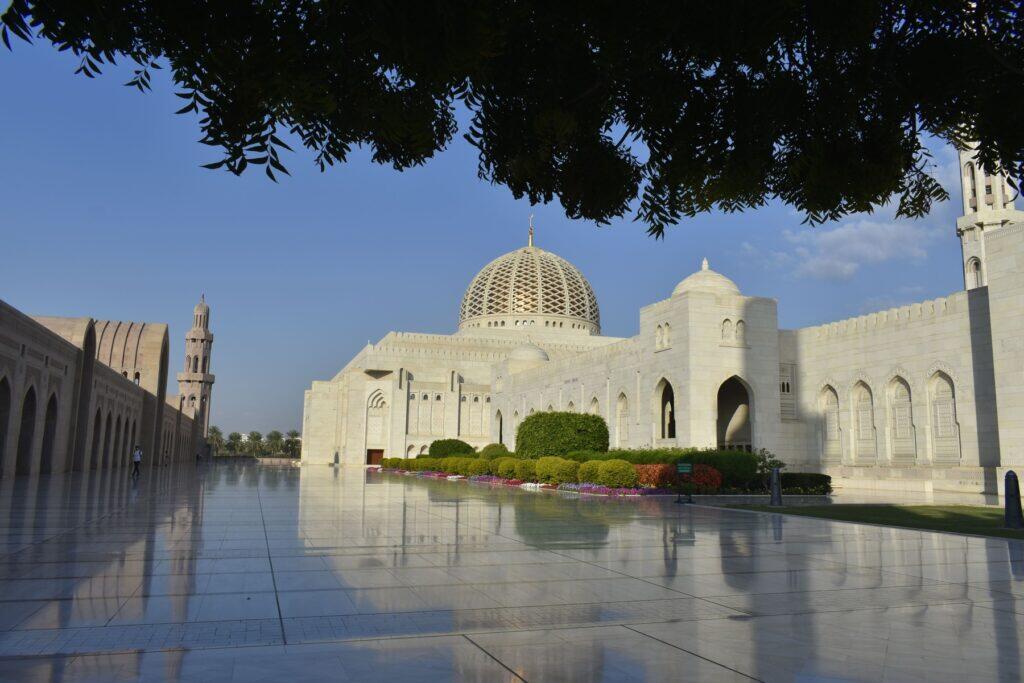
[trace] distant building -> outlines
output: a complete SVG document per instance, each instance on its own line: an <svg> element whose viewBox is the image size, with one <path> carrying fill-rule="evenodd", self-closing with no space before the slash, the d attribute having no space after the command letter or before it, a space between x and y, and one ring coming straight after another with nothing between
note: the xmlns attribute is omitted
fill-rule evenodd
<svg viewBox="0 0 1024 683"><path fill-rule="evenodd" d="M567 261L533 245L532 227L528 245L490 262L473 278L462 300L458 333L445 335L392 332L361 350L332 380L315 382L305 394L302 459L312 463L374 463L385 455L411 457L425 452L434 439L457 437L477 447L497 441L514 449L517 425L531 412L555 410L589 412L606 418L613 447L713 447L773 450L795 471L827 471L839 484L907 490L993 491L1007 466L1024 466L1024 213L1016 210L1006 178L984 173L971 151L960 155L965 210L956 227L962 244L965 290L946 297L810 328L779 330L776 300L742 294L734 282L711 269L706 259L699 270L682 280L668 298L640 309L639 335L624 339L600 336L599 306L587 279Z"/></svg>
<svg viewBox="0 0 1024 683"><path fill-rule="evenodd" d="M134 444L143 447L145 467L194 457L196 449L203 448L213 376L207 367L213 336L208 332L209 308L202 301L195 312L204 311L203 326L186 337L186 351L196 348L191 339L202 340L203 372L179 376L179 386L195 390L195 403L182 396L167 395L169 341L167 324L95 320L91 318L29 317L0 300L0 474L4 476L126 467Z"/></svg>

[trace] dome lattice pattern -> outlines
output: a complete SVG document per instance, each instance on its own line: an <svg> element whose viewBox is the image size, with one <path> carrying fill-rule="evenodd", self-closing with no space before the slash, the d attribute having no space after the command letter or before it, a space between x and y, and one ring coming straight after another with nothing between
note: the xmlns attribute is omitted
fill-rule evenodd
<svg viewBox="0 0 1024 683"><path fill-rule="evenodd" d="M471 282L463 298L460 313L460 323L480 316L533 314L566 316L600 327L600 317L597 300L589 283L576 267L557 255L535 247L526 247L501 256L485 266Z"/></svg>

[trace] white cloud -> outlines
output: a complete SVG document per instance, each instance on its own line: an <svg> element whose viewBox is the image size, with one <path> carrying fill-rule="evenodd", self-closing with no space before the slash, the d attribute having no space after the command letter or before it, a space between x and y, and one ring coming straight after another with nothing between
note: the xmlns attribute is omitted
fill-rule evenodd
<svg viewBox="0 0 1024 683"><path fill-rule="evenodd" d="M922 261L927 258L927 247L942 235L942 231L922 221L889 221L858 220L846 223L832 229L815 228L798 231L784 230L783 239L791 245L791 254L796 263L794 275L816 279L849 280L864 266L897 260Z"/></svg>

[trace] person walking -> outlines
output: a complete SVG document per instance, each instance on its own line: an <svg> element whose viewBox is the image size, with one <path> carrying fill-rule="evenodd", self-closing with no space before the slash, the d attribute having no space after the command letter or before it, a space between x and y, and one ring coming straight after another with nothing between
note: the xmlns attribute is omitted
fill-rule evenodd
<svg viewBox="0 0 1024 683"><path fill-rule="evenodd" d="M140 474L140 466L142 458L142 450L139 445L135 445L132 455L132 466L131 477L138 477Z"/></svg>

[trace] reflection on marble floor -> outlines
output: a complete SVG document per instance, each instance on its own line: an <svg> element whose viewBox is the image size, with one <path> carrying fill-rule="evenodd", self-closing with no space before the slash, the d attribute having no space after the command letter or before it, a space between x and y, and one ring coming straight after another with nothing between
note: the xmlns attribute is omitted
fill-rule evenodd
<svg viewBox="0 0 1024 683"><path fill-rule="evenodd" d="M604 500L363 473L362 469L281 468L215 463L198 469L162 470L132 486L119 472L4 480L0 490L0 681L519 680L1021 680L1024 630L1024 543L675 504L655 499Z"/></svg>

